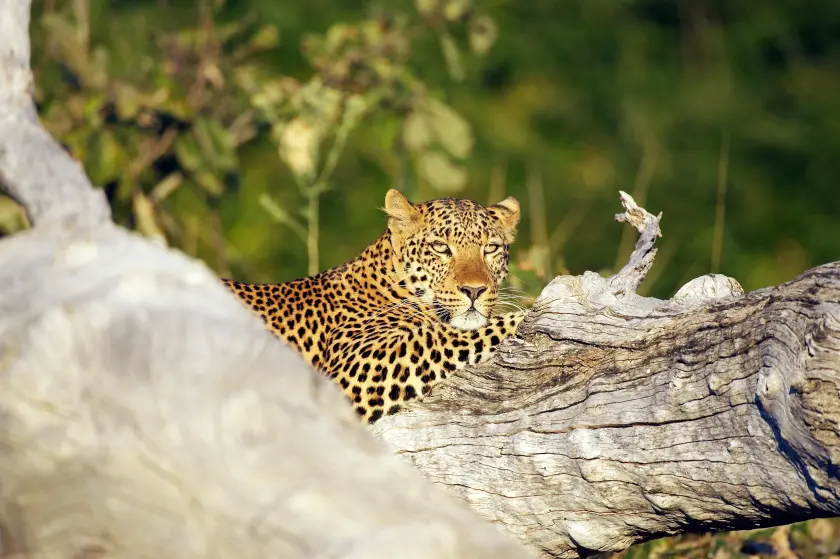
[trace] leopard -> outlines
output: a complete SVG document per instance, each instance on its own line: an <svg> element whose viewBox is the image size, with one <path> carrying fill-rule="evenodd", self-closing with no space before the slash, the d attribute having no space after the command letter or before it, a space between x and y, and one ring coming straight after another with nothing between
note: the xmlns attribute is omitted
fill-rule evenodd
<svg viewBox="0 0 840 559"><path fill-rule="evenodd" d="M297 350L314 367L334 381L346 395L361 420L371 424L428 395L432 387L467 366L485 362L504 339L515 335L525 310L508 299L502 285L508 274L510 251L520 217L519 202L512 196L488 207L463 198L439 198L413 205L399 190L388 190L383 208L388 220L386 230L353 260L313 276L276 284L253 284L224 278L222 282L262 319L269 331Z"/></svg>

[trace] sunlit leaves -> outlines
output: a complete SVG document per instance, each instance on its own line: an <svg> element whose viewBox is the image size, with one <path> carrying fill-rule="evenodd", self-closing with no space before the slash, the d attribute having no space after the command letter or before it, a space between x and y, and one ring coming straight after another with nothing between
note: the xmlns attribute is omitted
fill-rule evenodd
<svg viewBox="0 0 840 559"><path fill-rule="evenodd" d="M128 157L120 141L111 130L103 130L91 137L86 159L86 169L93 183L98 185L102 185L119 179L128 162Z"/></svg>
<svg viewBox="0 0 840 559"><path fill-rule="evenodd" d="M412 114L406 119L404 131L406 146L415 151L424 150L437 143L450 154L458 158L466 158L471 152L474 140L472 132L467 122L450 107L435 99L429 99L424 103L420 104Z"/></svg>
<svg viewBox="0 0 840 559"><path fill-rule="evenodd" d="M430 15L435 12L439 4L439 0L415 0L414 3L417 10L420 14L425 16Z"/></svg>
<svg viewBox="0 0 840 559"><path fill-rule="evenodd" d="M256 32L247 44L251 51L260 51L269 50L275 48L279 45L280 39L279 31L277 27L273 25L264 25Z"/></svg>
<svg viewBox="0 0 840 559"><path fill-rule="evenodd" d="M403 143L415 158L418 175L434 189L444 194L453 194L463 190L467 182L467 173L460 161L468 157L472 150L474 141L472 132L467 122L446 104L434 99L425 99L406 120L403 129Z"/></svg>
<svg viewBox="0 0 840 559"><path fill-rule="evenodd" d="M441 48L450 77L457 82L464 80L464 73L463 64L461 58L461 54L452 36L448 32L443 32L440 38Z"/></svg>
<svg viewBox="0 0 840 559"><path fill-rule="evenodd" d="M479 15L470 19L468 30L469 34L469 44L473 52L480 55L486 54L494 44L498 36L498 31L495 22L489 16L483 15Z"/></svg>
<svg viewBox="0 0 840 559"><path fill-rule="evenodd" d="M403 141L406 148L412 152L420 152L424 150L431 144L434 139L433 133L427 119L423 113L419 111L415 111L405 119L403 127Z"/></svg>
<svg viewBox="0 0 840 559"><path fill-rule="evenodd" d="M155 207L149 198L139 191L135 191L132 199L133 203L133 209L137 230L144 235L155 239L165 244L166 239L164 234L157 222L156 212Z"/></svg>
<svg viewBox="0 0 840 559"><path fill-rule="evenodd" d="M464 167L456 164L442 153L434 151L429 151L420 154L417 158L417 169L419 176L442 195L454 195L465 188L467 180L467 173Z"/></svg>
<svg viewBox="0 0 840 559"><path fill-rule="evenodd" d="M29 227L29 223L25 213L21 206L11 199L0 194L0 236L14 233L25 229Z"/></svg>
<svg viewBox="0 0 840 559"><path fill-rule="evenodd" d="M306 180L311 180L314 176L318 159L318 150L321 137L318 127L303 117L298 117L285 124L278 124L274 129L280 157L288 166L294 174L301 176Z"/></svg>
<svg viewBox="0 0 840 559"><path fill-rule="evenodd" d="M474 54L483 55L489 51L497 39L498 31L495 23L490 16L477 10L474 0L415 0L415 7L419 14L433 27L438 31L441 51L450 76L456 81L464 80L463 64L459 46L453 37L452 27L466 25L469 48Z"/></svg>
<svg viewBox="0 0 840 559"><path fill-rule="evenodd" d="M331 26L324 35L309 35L304 42L304 53L310 61L319 80L325 85L347 93L370 95L378 98L392 107L398 108L411 103L415 79L406 63L410 50L408 20L400 17L368 19L356 24L342 23Z"/></svg>

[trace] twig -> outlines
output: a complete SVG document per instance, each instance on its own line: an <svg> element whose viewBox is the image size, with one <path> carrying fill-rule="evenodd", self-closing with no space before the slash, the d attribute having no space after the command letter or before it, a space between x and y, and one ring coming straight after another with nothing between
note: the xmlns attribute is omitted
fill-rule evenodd
<svg viewBox="0 0 840 559"><path fill-rule="evenodd" d="M488 200L488 204L494 204L503 199L507 189L507 169L508 167L507 158L502 156L498 158L492 168L489 184Z"/></svg>
<svg viewBox="0 0 840 559"><path fill-rule="evenodd" d="M656 253L654 246L656 238L661 237L659 222L662 214L654 216L638 205L630 195L620 190L620 199L626 211L615 216L616 221L628 223L638 230L641 234L627 263L622 269L608 280L610 285L616 293L630 294L635 293L653 263Z"/></svg>
<svg viewBox="0 0 840 559"><path fill-rule="evenodd" d="M526 182L528 193L528 204L531 226L531 243L536 246L542 248L543 261L540 263L545 273L546 277L552 277L553 275L551 268L549 253L549 240L546 223L545 200L542 178L535 166L531 166L528 175Z"/></svg>
<svg viewBox="0 0 840 559"><path fill-rule="evenodd" d="M659 148L655 138L649 133L645 133L645 139L642 143L642 155L635 179L633 189L633 194L640 204L646 204L646 199L659 158ZM632 242L632 232L626 228L622 233L614 267L617 268L625 262Z"/></svg>

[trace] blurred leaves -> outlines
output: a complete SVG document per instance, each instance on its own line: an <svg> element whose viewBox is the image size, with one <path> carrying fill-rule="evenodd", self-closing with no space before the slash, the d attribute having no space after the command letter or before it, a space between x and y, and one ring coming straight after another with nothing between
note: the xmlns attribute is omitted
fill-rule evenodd
<svg viewBox="0 0 840 559"><path fill-rule="evenodd" d="M653 275L652 294L667 295L690 276L708 271L714 235L716 177L722 132L731 131L731 151L719 266L750 288L783 281L805 267L840 258L837 247L840 173L834 161L840 142L838 83L840 7L809 1L805 7L790 0L743 9L717 3L684 4L655 0L626 3L487 3L474 0L421 0L398 2L276 5L266 0L175 2L145 0L123 4L59 0L36 4L34 56L38 102L42 120L105 189L121 224L139 228L138 192L144 196L168 240L225 267L230 252L238 271L267 276L274 270L307 269L294 234L289 245L259 201L266 195L306 225L308 214L323 214L330 226L317 226L331 246L322 261L338 264L376 234L379 198L392 185L417 198L456 194L483 199L496 160L510 160L510 174L498 192L517 195L524 206L542 207L553 224L588 208L587 234L570 236L546 258L549 273L561 262L573 270L610 270L633 242L616 243L621 230L598 217L614 214L616 189L639 190L651 208L665 210L670 259ZM531 201L523 176L535 160L547 182L544 192ZM356 218L354 235L344 235L334 223ZM538 243L524 228L519 244L524 253ZM211 235L200 228L211 222L225 226ZM316 212L311 198L330 192ZM156 197L153 190L177 184L166 196ZM348 119L349 104L363 108ZM209 240L225 234L230 244Z"/></svg>
<svg viewBox="0 0 840 559"><path fill-rule="evenodd" d="M488 16L484 15L480 15L471 19L469 23L469 43L472 50L478 54L487 54L497 38L498 32L495 22Z"/></svg>
<svg viewBox="0 0 840 559"><path fill-rule="evenodd" d="M236 5L225 1L198 1L191 10L171 9L171 14L181 14L178 25L144 26L146 35L155 39L146 46L136 42L126 48L121 32L139 40L135 28L146 19L119 19L120 9L114 8L106 19L96 19L88 2L53 2L38 18L44 48L37 62L41 74L37 94L45 124L84 164L93 181L107 189L117 220L151 237L167 238L198 255L219 247L203 245L195 224L211 219L221 200L235 192L243 174L242 151L248 143L271 143L290 176L273 191L259 193L259 204L276 222L288 227L306 242L310 273L319 267L320 196L331 189L332 179L352 132L370 119L379 119L388 130L407 122L425 138L406 137L412 153L416 180L442 194L460 193L469 182L466 164L474 139L466 120L431 93L412 63L413 39L437 35L452 78L461 81L465 76L465 59L454 33L467 36L473 52L487 53L495 28L487 15L477 15L471 0L419 1L414 13L380 12L358 20L334 22L322 33L311 33L301 38L301 50L310 71L287 73L272 60L281 45L281 28L248 10L240 17L223 16ZM135 9L154 14L152 4L137 3ZM292 185L298 195L274 198ZM289 204L302 208L298 211L279 210ZM217 257L226 269L226 258Z"/></svg>
<svg viewBox="0 0 840 559"><path fill-rule="evenodd" d="M450 77L457 82L463 81L464 77L464 70L460 52L454 38L448 33L443 33L440 39L442 51Z"/></svg>
<svg viewBox="0 0 840 559"><path fill-rule="evenodd" d="M152 55L143 55L133 62L130 72L123 72L124 60L115 65L108 43L91 45L88 4L80 1L43 13L40 20L46 41L46 55L39 70L45 74L36 93L46 127L64 142L74 156L82 160L93 182L106 188L117 220L149 236L165 239L168 234L178 237L199 214L207 214L206 206L184 213L168 211L167 200L184 182L206 200L217 199L230 189L231 179L239 173L238 145L257 135L257 123L240 118L247 113L247 103L238 91L224 90L237 66L251 56L276 46L279 35L277 27L252 25L248 19L216 27L211 19L196 14L196 27L176 29L157 37Z"/></svg>
<svg viewBox="0 0 840 559"><path fill-rule="evenodd" d="M24 211L19 204L10 198L4 195L0 195L0 237L18 232L28 228L29 224L28 219Z"/></svg>
<svg viewBox="0 0 840 559"><path fill-rule="evenodd" d="M446 104L434 99L425 99L422 103L418 103L415 109L406 119L403 125L403 142L407 150L414 156L418 175L436 191L443 195L453 195L463 190L467 183L467 170L459 161L468 158L472 150L474 141L472 131L466 121Z"/></svg>
<svg viewBox="0 0 840 559"><path fill-rule="evenodd" d="M765 558L788 559L836 559L840 557L840 519L817 519L811 521L775 528L732 532L716 534L688 534L671 538L656 540L634 546L624 552L598 555L599 559L751 559Z"/></svg>
<svg viewBox="0 0 840 559"><path fill-rule="evenodd" d="M419 176L430 184L436 191L445 196L452 196L463 190L466 185L467 178L465 169L456 165L441 152L428 151L419 155L417 165Z"/></svg>
<svg viewBox="0 0 840 559"><path fill-rule="evenodd" d="M110 130L103 130L102 132L90 137L86 168L87 172L94 184L105 184L112 181L118 180L128 162L128 157L123 148L121 143Z"/></svg>
<svg viewBox="0 0 840 559"><path fill-rule="evenodd" d="M231 21L216 20L227 2L199 2L191 25L175 27L160 35L129 72L121 71L126 61L114 62L108 41L92 44L88 3L62 3L42 14L39 21L46 41L40 68L47 79L39 79L38 98L45 124L85 166L93 181L107 189L117 220L155 238L184 238L183 248L201 253L202 247L194 225L211 215L218 201L237 186L242 170L239 152L247 142L273 142L279 159L290 171L304 207L299 219L280 211L267 192L260 195L260 205L277 221L288 226L307 242L311 270L318 267L318 197L326 192L352 130L359 126L372 110L398 121L427 98L426 90L406 64L410 54L409 35L423 29L411 26L410 17L377 17L331 26L323 35L311 34L303 40L303 52L313 67L309 78L282 74L264 55L280 47L280 29L276 25L260 23L251 15ZM466 169L432 159L424 168L435 184L454 190L464 187ZM204 206L179 204L190 191Z"/></svg>
<svg viewBox="0 0 840 559"><path fill-rule="evenodd" d="M510 160L510 174L498 192L517 195L524 206L545 207L548 221L558 224L588 208L588 220L551 249L549 272L561 261L575 272L587 269L608 270L622 259L621 230L609 222L618 188L645 192L648 206L665 212L663 247L672 255L652 277L651 294L668 295L682 282L708 270L714 235L716 176L722 131L731 130L731 151L720 267L750 288L782 281L806 267L837 258L840 172L834 162L840 142L838 83L840 7L809 1L803 6L790 0L743 9L717 3L686 4L649 0L626 3L488 3L470 0L276 5L266 0L177 3L146 0L122 4L58 0L37 4L33 25L37 99L43 121L106 190L119 222L138 228L137 191L148 199L168 240L224 267L228 252L238 272L270 277L299 274L309 267L295 242L278 233L259 200L266 195L305 224L312 195L329 192L316 211L330 224L318 226L330 247L322 262L338 264L377 234L380 196L393 185L415 199L454 194L484 199L496 160ZM523 177L535 160L547 182L544 192L531 201ZM525 225L518 244L524 254L534 242ZM351 99L364 109L357 118L344 118ZM355 220L352 236L339 231L337 222ZM208 233L199 227L222 222L225 230ZM177 186L159 199L154 189ZM224 234L230 244L209 240Z"/></svg>

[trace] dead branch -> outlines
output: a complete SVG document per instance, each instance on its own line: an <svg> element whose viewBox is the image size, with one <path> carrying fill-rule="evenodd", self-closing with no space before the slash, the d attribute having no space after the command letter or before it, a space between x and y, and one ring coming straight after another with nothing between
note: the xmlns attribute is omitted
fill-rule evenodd
<svg viewBox="0 0 840 559"><path fill-rule="evenodd" d="M505 527L547 557L576 557L598 551L621 550L636 542L681 532L756 528L840 514L840 263L812 269L790 283L744 295L738 282L721 275L704 276L687 284L668 302L635 294L653 260L659 221L622 193L626 213L616 217L635 226L642 233L628 264L611 279L594 274L556 278L544 290L514 338L504 343L491 362L464 372L432 393L414 411L383 419L375 429L399 453L434 480L450 487L477 511Z"/></svg>
<svg viewBox="0 0 840 559"><path fill-rule="evenodd" d="M229 293L205 266L112 225L102 192L94 190L78 166L38 124L32 103L28 37L29 1L0 0L0 186L24 206L36 227L0 242L0 495L0 557L64 558L88 556L146 558L174 557L441 558L527 557L527 551L394 456L359 424L335 387L311 371L293 351L266 333L257 319Z"/></svg>

